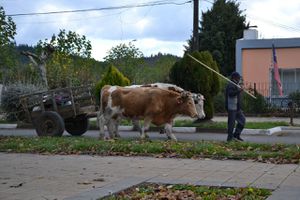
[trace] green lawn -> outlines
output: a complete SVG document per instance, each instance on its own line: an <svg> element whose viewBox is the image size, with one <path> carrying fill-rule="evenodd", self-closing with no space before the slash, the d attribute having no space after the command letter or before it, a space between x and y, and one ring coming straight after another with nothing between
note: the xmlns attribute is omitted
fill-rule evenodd
<svg viewBox="0 0 300 200"><path fill-rule="evenodd" d="M261 162L282 163L299 163L300 155L299 146L295 145L273 144L260 144L244 142L233 142L229 143L223 142L212 142L208 141L188 142L156 141L145 140L147 141L124 139L105 141L87 137L27 137L0 136L0 152L7 152L30 153L63 154L80 154L103 155L148 156L160 157L189 158L233 159L242 160L252 160Z"/></svg>

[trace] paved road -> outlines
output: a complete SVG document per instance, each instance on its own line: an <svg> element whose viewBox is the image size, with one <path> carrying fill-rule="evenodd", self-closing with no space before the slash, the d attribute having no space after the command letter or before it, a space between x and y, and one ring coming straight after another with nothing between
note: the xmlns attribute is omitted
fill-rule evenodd
<svg viewBox="0 0 300 200"><path fill-rule="evenodd" d="M248 142L263 143L273 143L296 144L300 144L300 133L297 131L292 132L291 130L288 134L284 133L272 135L271 136L265 135L259 134L261 135L254 135L246 134L241 136ZM199 141L203 140L216 141L225 141L227 136L226 134L222 133L175 133L175 135L179 141ZM23 136L37 137L35 130L31 129L0 129L0 135ZM134 138L139 139L139 133L132 131L121 131L120 133L121 137L128 138ZM157 132L149 132L150 139L155 139L166 140L166 134L160 134ZM99 132L95 130L90 130L83 135L86 137L93 137L98 138ZM70 136L66 131L63 136ZM108 135L107 131L105 135Z"/></svg>

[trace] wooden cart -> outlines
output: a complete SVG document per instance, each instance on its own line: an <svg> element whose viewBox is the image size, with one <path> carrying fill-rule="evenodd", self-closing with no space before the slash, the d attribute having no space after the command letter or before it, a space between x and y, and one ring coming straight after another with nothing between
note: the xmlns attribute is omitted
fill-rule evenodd
<svg viewBox="0 0 300 200"><path fill-rule="evenodd" d="M97 107L95 103L95 98L93 94L91 86L84 86L80 87L65 88L52 90L24 95L20 97L20 103L22 108L22 112L24 112L26 121L27 121L33 124L39 136L61 136L65 130L72 135L79 136L85 133L88 128L88 118L96 116Z"/></svg>

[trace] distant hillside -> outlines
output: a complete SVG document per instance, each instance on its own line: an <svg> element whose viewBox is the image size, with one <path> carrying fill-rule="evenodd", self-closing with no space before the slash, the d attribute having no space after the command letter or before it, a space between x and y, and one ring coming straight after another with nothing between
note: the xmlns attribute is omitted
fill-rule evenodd
<svg viewBox="0 0 300 200"><path fill-rule="evenodd" d="M144 57L144 59L145 63L149 66L155 66L157 62L161 60L162 58L166 59L164 58L168 58L168 59L177 61L182 58L179 57L174 55L169 54L165 54L159 53L156 55L152 55L149 57Z"/></svg>
<svg viewBox="0 0 300 200"><path fill-rule="evenodd" d="M144 62L140 65L144 68L141 72L141 82L165 81L167 79L170 68L181 58L175 55L158 53L158 54L143 58ZM94 75L96 80L100 80L102 76L105 72L107 68L108 64L102 61L98 61L92 58L88 59L88 58L73 57L75 66L81 66L83 62L87 64ZM21 54L22 51L27 51L35 53L35 47L26 45L19 45L16 47L17 57L22 65L26 65L30 63L29 58Z"/></svg>

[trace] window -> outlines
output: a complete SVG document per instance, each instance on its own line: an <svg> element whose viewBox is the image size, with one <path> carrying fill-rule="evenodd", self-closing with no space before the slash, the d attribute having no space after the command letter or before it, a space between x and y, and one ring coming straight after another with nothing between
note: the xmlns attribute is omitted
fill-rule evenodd
<svg viewBox="0 0 300 200"><path fill-rule="evenodd" d="M300 68L296 68L282 69L279 68L279 72L282 85L283 89L283 94L284 96L288 96L289 94L298 90L300 91ZM279 96L279 93L276 81L274 77L274 73L272 68L271 72L272 74L272 96Z"/></svg>

